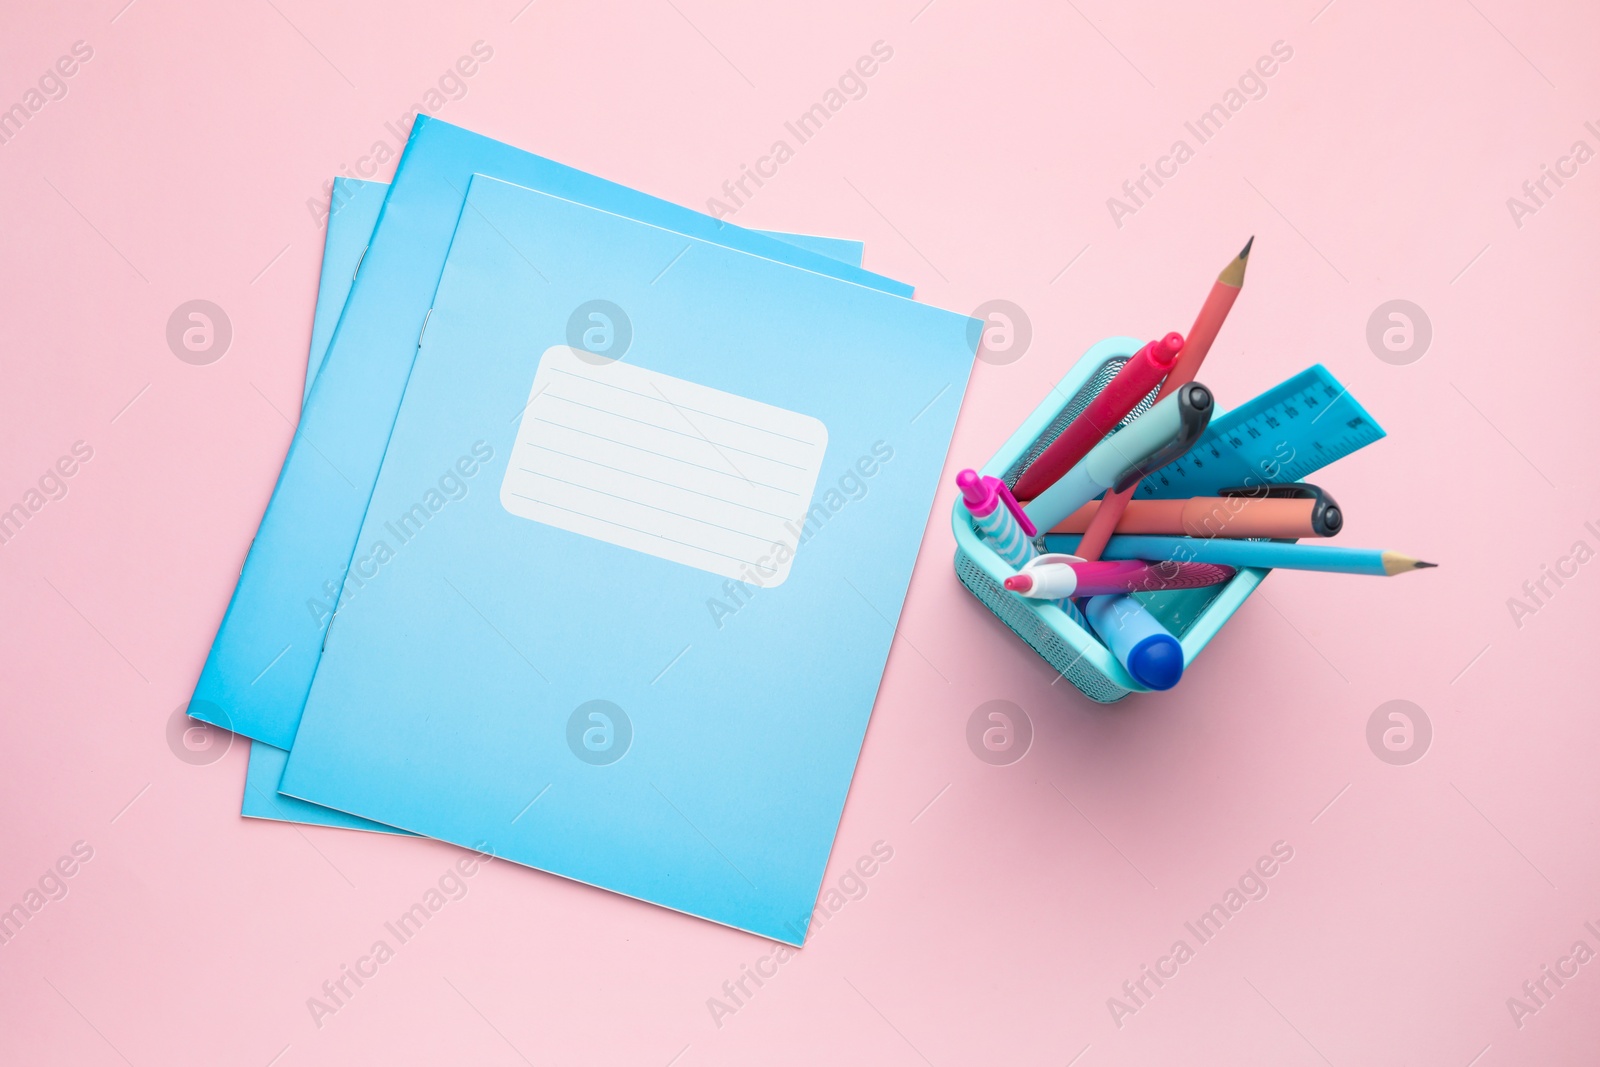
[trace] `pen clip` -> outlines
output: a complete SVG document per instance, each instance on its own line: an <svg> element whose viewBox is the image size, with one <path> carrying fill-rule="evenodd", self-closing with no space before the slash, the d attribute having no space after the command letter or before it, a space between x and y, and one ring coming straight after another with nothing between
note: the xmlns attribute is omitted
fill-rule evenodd
<svg viewBox="0 0 1600 1067"><path fill-rule="evenodd" d="M1219 489L1217 495L1223 497L1230 497L1288 499L1312 499L1321 500L1326 498L1325 492L1319 487L1306 483L1259 483L1261 484L1230 487Z"/></svg>
<svg viewBox="0 0 1600 1067"><path fill-rule="evenodd" d="M1325 537L1337 534L1342 527L1343 521L1342 510L1335 499L1325 489L1309 483L1263 483L1255 486L1239 486L1220 489L1217 494L1222 497L1261 499L1306 499L1313 500L1311 522L1316 535Z"/></svg>
<svg viewBox="0 0 1600 1067"><path fill-rule="evenodd" d="M1029 518L1013 494L1010 488L1001 479L996 479L997 489L1003 504L1011 513L1021 527L1026 537L1031 540L1038 536L1038 531L1035 525Z"/></svg>
<svg viewBox="0 0 1600 1067"><path fill-rule="evenodd" d="M1186 455L1196 444L1208 425L1215 406L1211 393L1205 386L1197 382L1185 383L1174 395L1179 419L1179 429L1175 438L1154 453L1128 466L1113 483L1112 491L1120 493L1136 485L1149 475Z"/></svg>
<svg viewBox="0 0 1600 1067"><path fill-rule="evenodd" d="M1040 554L1024 564L1020 571L1025 571L1036 567L1087 562L1082 557L1066 553L1052 553Z"/></svg>

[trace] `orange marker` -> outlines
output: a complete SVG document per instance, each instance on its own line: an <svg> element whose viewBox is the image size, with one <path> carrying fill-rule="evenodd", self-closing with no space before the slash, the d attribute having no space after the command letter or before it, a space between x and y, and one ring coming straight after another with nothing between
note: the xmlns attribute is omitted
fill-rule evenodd
<svg viewBox="0 0 1600 1067"><path fill-rule="evenodd" d="M1313 485L1290 485L1222 490L1221 496L1166 500L1142 500L1129 502L1117 526L1117 534L1149 534L1231 539L1254 538L1286 539L1335 536L1343 526L1342 510L1332 497ZM1101 504L1090 502L1049 531L1053 533L1082 533L1088 528Z"/></svg>
<svg viewBox="0 0 1600 1067"><path fill-rule="evenodd" d="M1160 387L1157 400L1194 379L1242 287L1253 239L1253 235L1237 257L1226 266L1218 276L1194 324L1176 361ZM1112 533L1120 528L1119 521L1135 487L1120 493L1107 493L1099 507L1094 520L1090 522L1076 554L1090 560L1098 559Z"/></svg>

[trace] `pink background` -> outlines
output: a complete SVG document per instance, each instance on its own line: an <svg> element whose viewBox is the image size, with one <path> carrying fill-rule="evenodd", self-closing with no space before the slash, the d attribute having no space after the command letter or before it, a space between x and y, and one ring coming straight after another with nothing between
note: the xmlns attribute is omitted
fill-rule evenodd
<svg viewBox="0 0 1600 1067"><path fill-rule="evenodd" d="M1600 564L1587 564L1519 627L1506 602L1581 539L1600 549L1593 353L1576 343L1599 285L1600 162L1591 162L1518 227L1505 201L1600 121L1595 14L1579 4L1302 2L1190 5L811 2L784 12L719 0L352 5L101 0L9 6L0 45L0 107L10 107L79 39L94 55L0 152L6 218L0 508L16 503L80 439L94 455L0 552L5 720L0 781L0 908L18 901L80 839L94 855L0 952L0 1061L99 1064L545 1063L1480 1064L1588 1063L1600 1038L1600 962L1590 962L1519 1028L1505 1002L1600 924L1593 663ZM177 759L165 728L188 697L284 452L298 403L322 240L307 204L480 39L494 54L439 116L698 208L881 39L894 58L735 218L741 223L865 239L868 266L917 283L921 299L966 312L996 297L1026 309L1034 340L1018 361L976 367L949 468L982 463L1077 355L1104 335L1186 330L1214 274L1250 233L1258 235L1247 286L1202 376L1231 405L1315 360L1325 361L1387 427L1391 437L1318 477L1349 509L1344 543L1412 551L1444 566L1391 581L1275 573L1171 694L1098 708L1070 689L961 590L950 569L949 478L936 506L834 853L828 885L881 839L895 851L868 886L719 1028L706 1001L770 950L757 938L510 865L492 864L318 1028L306 1006L460 855L440 844L241 820L244 743L204 766ZM1294 50L1266 87L1119 229L1105 203L1281 39ZM165 344L168 314L194 297L226 308L235 338L219 363L186 365ZM968 717L990 699L1024 708L1036 735L1021 761L993 767L967 748ZM1433 345L1410 366L1380 362L1365 340L1373 309L1401 297L1426 309ZM1415 701L1434 728L1422 760L1393 767L1368 749L1367 718L1389 699ZM1184 930L1279 840L1294 856L1209 945ZM1183 937L1197 952L1136 1014L1114 1023L1106 1002Z"/></svg>

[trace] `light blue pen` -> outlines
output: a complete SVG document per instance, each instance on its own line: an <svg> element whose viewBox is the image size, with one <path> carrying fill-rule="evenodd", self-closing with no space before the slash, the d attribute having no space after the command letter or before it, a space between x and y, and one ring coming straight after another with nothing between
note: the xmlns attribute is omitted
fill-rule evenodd
<svg viewBox="0 0 1600 1067"><path fill-rule="evenodd" d="M1203 433L1215 408L1211 394L1205 386L1191 382L1172 393L1119 431L1103 439L1081 461L1026 505L1026 513L1034 525L1048 531L1086 504L1110 490L1121 492L1189 451Z"/></svg>
<svg viewBox="0 0 1600 1067"><path fill-rule="evenodd" d="M975 470L965 469L958 473L956 481L963 494L963 503L974 519L975 526L986 542L1004 562L1019 570L1039 553L1031 540L1039 533L1005 483L998 478L981 476ZM1079 609L1068 598L1053 602L1081 626L1087 628L1087 623Z"/></svg>

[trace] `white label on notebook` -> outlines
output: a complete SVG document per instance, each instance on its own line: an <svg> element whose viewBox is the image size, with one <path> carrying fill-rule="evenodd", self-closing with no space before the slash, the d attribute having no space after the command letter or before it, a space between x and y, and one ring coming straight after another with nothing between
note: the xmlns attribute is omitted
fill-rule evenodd
<svg viewBox="0 0 1600 1067"><path fill-rule="evenodd" d="M601 363L593 356L562 345L547 349L538 366L500 492L501 505L511 514L710 572L770 587L786 581L826 449L827 429L818 419L618 361Z"/></svg>

